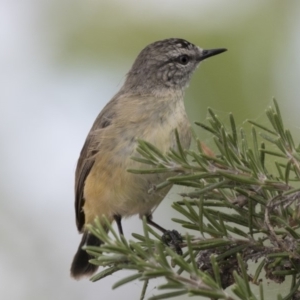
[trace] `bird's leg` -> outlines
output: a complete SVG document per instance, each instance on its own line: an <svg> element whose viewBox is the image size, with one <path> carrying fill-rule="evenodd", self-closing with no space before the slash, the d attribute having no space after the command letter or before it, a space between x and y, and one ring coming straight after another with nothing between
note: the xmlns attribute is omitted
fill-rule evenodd
<svg viewBox="0 0 300 300"><path fill-rule="evenodd" d="M182 237L178 231L174 230L167 230L162 227L156 223L152 220L152 215L150 214L148 215L146 215L146 219L147 223L148 224L159 230L164 233L163 234L162 237L162 241L168 246L170 246L175 249L176 253L180 255L182 255L182 250L180 246L180 243L184 242L183 241Z"/></svg>
<svg viewBox="0 0 300 300"><path fill-rule="evenodd" d="M159 230L163 233L164 233L168 231L156 223L152 220L152 215L150 214L151 215L147 215L146 218L147 224L148 224Z"/></svg>
<svg viewBox="0 0 300 300"><path fill-rule="evenodd" d="M122 217L119 215L114 215L114 220L116 221L119 233L119 234L124 236L123 231L122 225L121 222Z"/></svg>

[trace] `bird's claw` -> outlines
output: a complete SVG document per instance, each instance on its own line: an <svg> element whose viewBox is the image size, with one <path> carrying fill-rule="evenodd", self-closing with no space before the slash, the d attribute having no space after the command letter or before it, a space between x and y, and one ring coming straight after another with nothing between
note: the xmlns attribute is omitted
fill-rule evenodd
<svg viewBox="0 0 300 300"><path fill-rule="evenodd" d="M182 237L178 231L174 230L166 230L162 236L162 241L168 246L169 246L174 249L177 254L181 255L183 254L180 245L183 241Z"/></svg>

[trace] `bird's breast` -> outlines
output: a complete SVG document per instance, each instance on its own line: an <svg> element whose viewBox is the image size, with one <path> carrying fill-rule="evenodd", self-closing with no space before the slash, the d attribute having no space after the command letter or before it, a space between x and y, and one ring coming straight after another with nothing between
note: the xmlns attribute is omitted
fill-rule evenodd
<svg viewBox="0 0 300 300"><path fill-rule="evenodd" d="M161 201L165 196L169 190L170 186L161 190L149 193L150 189L170 177L171 173L139 174L133 174L126 171L129 169L149 169L149 165L142 164L132 159L132 156L141 156L137 151L138 144L137 140L142 139L152 144L159 149L162 153L166 153L170 148L177 149L176 142L175 129L178 130L180 140L184 148L189 148L191 140L190 126L182 103L171 107L169 110L157 109L150 111L148 110L146 115L134 115L136 111L132 111L133 115L120 123L111 128L111 132L107 131L107 135L103 139L95 164L90 175L86 183L86 199L90 198L94 198L97 203L98 210L98 215L105 214L118 214L125 217L137 214L143 215L151 212ZM89 201L86 201L85 212L88 212ZM93 194L88 196L90 190ZM90 218L94 215L93 211Z"/></svg>

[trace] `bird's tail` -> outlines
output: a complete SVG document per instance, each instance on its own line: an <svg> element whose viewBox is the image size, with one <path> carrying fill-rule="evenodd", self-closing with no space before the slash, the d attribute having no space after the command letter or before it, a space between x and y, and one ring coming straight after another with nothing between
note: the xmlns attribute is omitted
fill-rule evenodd
<svg viewBox="0 0 300 300"><path fill-rule="evenodd" d="M89 263L90 258L91 259L95 257L89 255L86 251L81 248L84 246L100 246L103 242L89 232L85 231L82 238L77 251L73 259L73 261L71 267L71 276L76 279L79 279L83 276L89 276L96 272L98 268L98 266Z"/></svg>

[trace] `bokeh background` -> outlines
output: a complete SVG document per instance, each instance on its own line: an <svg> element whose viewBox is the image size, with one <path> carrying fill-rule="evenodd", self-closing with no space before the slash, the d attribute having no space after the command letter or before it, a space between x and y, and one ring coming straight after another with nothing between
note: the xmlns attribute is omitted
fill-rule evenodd
<svg viewBox="0 0 300 300"><path fill-rule="evenodd" d="M146 45L157 40L172 37L184 38L204 48L227 47L229 52L205 61L195 74L186 95L186 108L191 121L204 120L207 115L207 107L212 107L224 121L230 111L234 114L238 126L244 126L244 119L253 119L267 125L264 110L272 104L272 96L278 99L286 124L296 137L299 130L300 54L300 2L296 0L285 1L275 0L264 1L214 0L154 0L150 1L118 0L0 0L0 226L0 299L70 299L74 300L85 299L138 299L142 284L137 282L112 291L112 284L123 277L125 273L119 273L94 284L87 280L75 281L69 278L69 267L80 239L76 231L73 204L73 184L76 161L88 131L98 113L121 86L125 75L139 52ZM165 227L176 227L169 219L175 214L169 206L179 192L175 188L155 213L154 217ZM136 217L124 222L125 233L129 238L132 231L141 232L141 221ZM152 283L146 297L156 294L159 281ZM200 136L209 144L211 139L209 135L199 131ZM279 291L277 286L272 288L274 293Z"/></svg>

